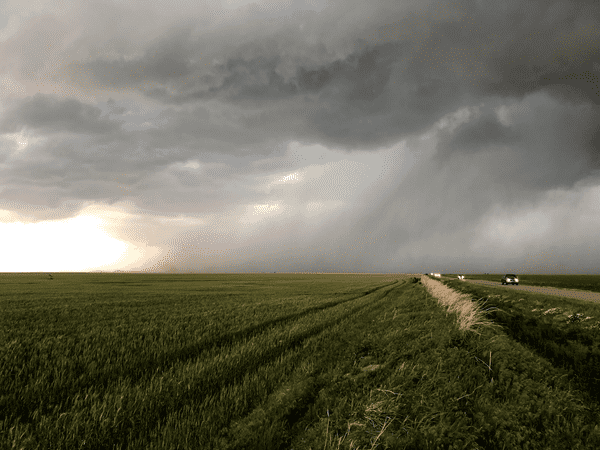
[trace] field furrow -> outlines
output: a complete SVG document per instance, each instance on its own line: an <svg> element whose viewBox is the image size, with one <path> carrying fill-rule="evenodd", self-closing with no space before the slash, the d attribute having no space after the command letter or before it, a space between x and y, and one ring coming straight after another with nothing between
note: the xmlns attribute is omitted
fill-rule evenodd
<svg viewBox="0 0 600 450"><path fill-rule="evenodd" d="M23 432L27 430L45 441L63 443L58 448L68 448L70 443L82 440L91 433L104 443L121 442L128 436L143 435L155 426L168 411L185 407L190 402L202 404L207 396L218 394L220 389L254 371L260 366L280 359L283 354L301 345L304 340L352 314L368 306L377 296L382 297L393 287L388 285L374 287L357 295L331 302L323 301L317 306L309 306L305 311L274 320L263 322L261 327L252 327L253 333L246 333L237 340L226 339L222 345L204 349L196 354L186 353L186 358L171 359L170 364L151 368L146 374L149 380L135 380L121 377L108 385L95 385L81 389L73 389L72 378L66 377L67 382L58 386L48 381L52 376L40 377L19 393L22 400L20 409L21 417L17 417L23 425L16 428ZM43 426L40 431L27 423L35 424L37 417L43 425L49 417L60 417L60 427L52 429ZM119 422L119 417L129 417L128 421ZM71 387L71 393L64 387Z"/></svg>
<svg viewBox="0 0 600 450"><path fill-rule="evenodd" d="M161 372L175 365L191 359L210 359L212 354L220 354L237 342L244 341L273 327L282 327L303 317L361 297L391 285L387 283L358 293L339 293L336 299L329 301L318 296L303 298L301 302L282 302L278 299L264 302L251 302L231 307L226 316L218 310L210 315L191 315L192 320L178 320L174 323L156 321L142 322L141 326L109 328L105 334L96 330L80 337L68 339L61 335L57 338L49 337L22 343L14 339L7 344L2 356L12 362L12 370L1 373L5 382L0 389L0 399L7 404L13 404L19 394L20 405L17 417L25 423L34 410L44 414L54 411L59 403L63 410L69 410L73 392L85 392L91 388L106 388L112 384L126 381L134 384L148 379L156 372ZM0 366L9 368L9 363ZM0 412L0 421L4 418Z"/></svg>

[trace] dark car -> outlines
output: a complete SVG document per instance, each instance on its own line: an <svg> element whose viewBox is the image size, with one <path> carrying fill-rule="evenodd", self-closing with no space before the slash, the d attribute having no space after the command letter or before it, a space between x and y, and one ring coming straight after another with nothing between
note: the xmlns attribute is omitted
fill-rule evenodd
<svg viewBox="0 0 600 450"><path fill-rule="evenodd" d="M503 278L502 276L501 283L502 285L509 284L518 285L519 283L518 276L514 274L506 274Z"/></svg>

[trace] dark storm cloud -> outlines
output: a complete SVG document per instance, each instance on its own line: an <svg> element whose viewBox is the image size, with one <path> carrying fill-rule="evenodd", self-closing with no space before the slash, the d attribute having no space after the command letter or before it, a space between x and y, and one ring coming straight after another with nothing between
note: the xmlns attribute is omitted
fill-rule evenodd
<svg viewBox="0 0 600 450"><path fill-rule="evenodd" d="M50 22L58 34L38 20L42 39L57 51L49 56L35 41L19 46L36 27L29 26L0 52L0 65L17 67L25 82L56 59L54 79L63 79L83 92L77 101L68 89L62 99L44 94L2 104L0 132L25 134L17 138L2 137L2 178L9 184L0 195L13 206L20 199L37 206L36 217L46 217L67 199L72 203L60 214L77 213L86 201L112 204L128 198L140 209L140 228L151 214L203 214L208 225L183 228L172 241L161 243L175 263L191 268L194 258L182 254L193 240L236 242L247 261L262 253L284 258L289 247L312 249L290 267L311 267L313 257L334 269L338 260L329 258L339 246L355 257L363 243L372 251L363 258L376 265L399 254L417 263L420 254L428 261L458 258L469 246L476 231L487 237L480 223L497 208L531 208L542 225L547 212L534 209L551 189L571 189L599 172L599 8L597 2L506 1L400 2L394 0L371 3L348 1L251 4L232 9L184 4L176 11L150 3L137 17L135 7L97 2L78 7L75 22L83 25L74 32L68 19ZM393 170L376 183L367 174L339 161L366 153L375 161L380 150L391 147L404 139L418 163L405 173L400 169L407 161L392 161ZM290 142L324 145L327 151L303 148L304 154L287 152ZM274 182L293 171L319 172L292 183ZM309 204L327 211L322 218L306 219ZM336 155L338 166L327 166L321 153ZM364 163L372 171L383 170L376 164ZM363 183L352 197L353 182ZM341 206L322 206L339 200Z"/></svg>
<svg viewBox="0 0 600 450"><path fill-rule="evenodd" d="M257 30L238 43L220 44L217 31L209 36L220 52L211 49L206 37L197 33L190 21L152 42L141 57L115 62L99 59L85 64L99 81L143 86L144 95L166 104L179 105L215 100L239 108L260 108L267 118L274 109L279 117L287 116L292 123L285 132L288 138L306 139L346 148L373 148L392 143L405 135L422 132L445 114L465 103L488 97L517 97L543 90L558 98L572 101L597 103L600 93L593 63L597 60L599 36L594 3L506 2L498 3L467 1L393 11L401 18L388 16L361 33L348 29L352 45L342 58L333 48L309 42L297 27L299 23L312 20L322 25L320 14L305 11L282 20L281 28L273 28L271 34ZM253 128L263 128L263 140L273 131L266 122L253 124ZM335 4L321 13L326 17L340 13ZM293 105L303 101L303 111L299 112Z"/></svg>
<svg viewBox="0 0 600 450"><path fill-rule="evenodd" d="M103 134L115 132L120 129L120 122L101 117L102 112L100 108L86 104L74 99L62 99L41 94L37 94L32 97L25 98L18 104L3 112L0 122L0 132L7 133L19 132L26 127L45 133L68 132L90 134Z"/></svg>
<svg viewBox="0 0 600 450"><path fill-rule="evenodd" d="M489 163L494 169L490 175L491 179L497 178L524 188L523 195L528 190L542 190L558 187L568 187L600 169L600 163L598 147L600 143L600 107L589 103L561 103L551 97L546 96L543 91L520 103L512 103L511 124L503 124L490 105L482 109L480 115L456 127L453 131L443 130L439 135L438 151L434 161L445 162L457 155L474 155L478 153L489 155Z"/></svg>
<svg viewBox="0 0 600 450"><path fill-rule="evenodd" d="M448 141L442 149L453 155L455 152L472 153L487 148L491 145L510 145L515 143L522 138L516 131L509 126L502 124L496 115L490 111L479 117L461 125L453 132L448 133Z"/></svg>
<svg viewBox="0 0 600 450"><path fill-rule="evenodd" d="M269 153L277 141L295 139L310 142L322 142L335 147L369 149L394 142L406 135L421 133L446 113L485 96L520 96L542 89L578 100L594 101L593 92L588 89L586 99L577 94L586 83L568 74L583 73L598 53L597 24L593 23L593 3L505 2L501 4L470 2L405 7L383 3L371 13L378 22L362 17L369 29L349 28L342 58L334 46L308 40L297 25L324 26L345 9L341 3L333 3L320 13L305 11L286 17L278 16L279 25L266 24L263 10L243 9L246 19L265 25L264 30L245 24L246 39L235 40L242 32L214 29L209 33L201 33L193 18L175 21L165 34L152 38L138 56L92 57L79 73L94 76L97 82L114 87L141 86L148 97L172 105L195 105L212 99L229 107L230 127L208 119L204 107L166 111L160 132L150 129L153 145L140 143L137 147L172 147L176 140L178 148L200 146L206 151L235 151L241 147ZM99 118L100 110L70 100L59 103L37 97L2 122L3 131L15 131L21 124L48 129L95 133L115 132L119 123ZM467 134L502 133L491 121L486 126L472 125L447 148L456 150ZM120 133L112 145L136 146L135 135ZM109 41L114 54L126 34L121 33ZM113 114L123 114L124 108L109 105ZM108 11L101 16L112 17Z"/></svg>

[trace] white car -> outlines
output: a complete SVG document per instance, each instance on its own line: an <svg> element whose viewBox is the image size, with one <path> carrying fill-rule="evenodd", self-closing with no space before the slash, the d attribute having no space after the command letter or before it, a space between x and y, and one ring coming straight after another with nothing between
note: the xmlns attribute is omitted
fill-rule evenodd
<svg viewBox="0 0 600 450"><path fill-rule="evenodd" d="M519 280L517 276L518 275L510 274L506 274L503 278L502 276L501 283L502 285L509 284L517 285L519 284Z"/></svg>

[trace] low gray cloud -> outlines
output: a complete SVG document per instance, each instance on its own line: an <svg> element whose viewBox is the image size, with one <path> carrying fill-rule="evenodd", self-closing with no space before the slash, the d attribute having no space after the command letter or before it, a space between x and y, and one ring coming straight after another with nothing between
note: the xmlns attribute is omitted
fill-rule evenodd
<svg viewBox="0 0 600 450"><path fill-rule="evenodd" d="M117 106L116 102L111 98L109 98L107 102L107 106L109 107L111 114L120 115L121 115L127 111L127 108L126 108L122 106Z"/></svg>
<svg viewBox="0 0 600 450"><path fill-rule="evenodd" d="M558 187L570 186L598 170L598 145L600 137L600 109L595 105L588 103L562 103L542 92L531 95L521 101L501 104L496 102L496 108L486 107L473 119L459 125L453 131L445 130L441 134L435 159L445 162L458 155L473 156L478 153L495 156L495 160L490 158L490 164L494 169L495 174L490 174L493 178L499 177L507 183L515 183L524 189L523 196L529 190L542 190Z"/></svg>
<svg viewBox="0 0 600 450"><path fill-rule="evenodd" d="M26 98L17 106L8 109L3 112L3 116L0 120L0 132L5 133L19 132L24 128L29 128L43 133L50 134L60 132L65 132L89 134L104 134L114 132L120 128L120 123L101 116L101 110L96 107L82 103L74 99L59 99L39 94Z"/></svg>

